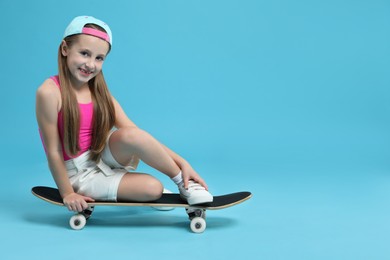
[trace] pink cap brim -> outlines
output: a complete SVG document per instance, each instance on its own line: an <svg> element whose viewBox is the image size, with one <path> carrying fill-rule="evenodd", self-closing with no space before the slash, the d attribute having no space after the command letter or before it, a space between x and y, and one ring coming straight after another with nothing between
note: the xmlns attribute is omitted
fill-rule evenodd
<svg viewBox="0 0 390 260"><path fill-rule="evenodd" d="M85 26L82 30L82 33L90 35L95 36L104 40L110 43L110 38L108 34L99 30L91 28L86 28Z"/></svg>

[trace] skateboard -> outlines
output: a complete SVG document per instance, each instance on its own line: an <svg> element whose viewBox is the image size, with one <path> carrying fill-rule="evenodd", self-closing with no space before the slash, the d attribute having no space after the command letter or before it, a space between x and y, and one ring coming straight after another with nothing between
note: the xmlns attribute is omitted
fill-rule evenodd
<svg viewBox="0 0 390 260"><path fill-rule="evenodd" d="M227 208L241 203L251 198L252 194L249 192L238 192L219 196L214 196L213 202L209 203L194 205L188 205L177 193L163 194L161 198L157 200L148 202L122 201L115 202L99 201L88 203L89 207L82 212L79 212L72 216L69 221L70 227L75 230L79 230L84 228L93 211L96 206L119 206L142 207L178 207L185 208L190 220L190 229L195 233L202 233L206 228L206 210L217 210ZM60 206L64 206L63 201L57 188L38 186L32 188L33 195L47 202Z"/></svg>

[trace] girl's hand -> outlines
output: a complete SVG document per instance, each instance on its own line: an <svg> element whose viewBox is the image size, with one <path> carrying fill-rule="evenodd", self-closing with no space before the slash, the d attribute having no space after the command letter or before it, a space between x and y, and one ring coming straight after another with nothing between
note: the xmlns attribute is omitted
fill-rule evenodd
<svg viewBox="0 0 390 260"><path fill-rule="evenodd" d="M191 180L192 180L198 183L203 186L207 191L208 189L208 187L204 180L200 177L198 173L193 169L189 163L185 163L181 165L182 175L184 183L184 186L187 190L188 186L188 181Z"/></svg>
<svg viewBox="0 0 390 260"><path fill-rule="evenodd" d="M89 207L88 206L87 202L94 202L94 200L92 198L75 193L70 193L63 198L63 202L65 205L69 210L69 211L80 212L81 212Z"/></svg>

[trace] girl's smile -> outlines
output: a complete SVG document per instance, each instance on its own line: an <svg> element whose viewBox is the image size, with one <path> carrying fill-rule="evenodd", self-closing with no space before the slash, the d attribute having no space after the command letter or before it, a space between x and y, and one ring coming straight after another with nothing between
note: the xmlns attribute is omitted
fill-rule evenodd
<svg viewBox="0 0 390 260"><path fill-rule="evenodd" d="M81 68L79 69L82 75L86 77L88 77L92 74L94 73L92 72Z"/></svg>

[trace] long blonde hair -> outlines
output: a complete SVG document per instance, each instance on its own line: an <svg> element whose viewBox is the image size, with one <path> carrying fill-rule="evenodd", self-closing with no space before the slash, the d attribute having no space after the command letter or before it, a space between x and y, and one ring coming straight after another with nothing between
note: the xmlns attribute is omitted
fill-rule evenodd
<svg viewBox="0 0 390 260"><path fill-rule="evenodd" d="M87 83L91 93L93 105L93 125L91 146L90 148L92 160L97 161L101 158L101 154L105 146L106 139L115 122L115 110L113 102L102 72L102 71ZM62 55L61 49L63 44L61 42L58 53L58 68L59 80L61 88L62 105L63 125L64 128L63 141L65 152L69 155L77 155L80 150L79 141L80 117L79 106L74 92L71 86L70 76L71 76L67 63L67 57ZM65 38L64 40L69 48L77 41L78 36L76 34ZM93 24L88 24L84 27L94 28L106 32L103 28Z"/></svg>

